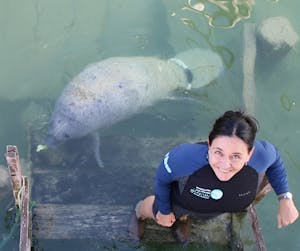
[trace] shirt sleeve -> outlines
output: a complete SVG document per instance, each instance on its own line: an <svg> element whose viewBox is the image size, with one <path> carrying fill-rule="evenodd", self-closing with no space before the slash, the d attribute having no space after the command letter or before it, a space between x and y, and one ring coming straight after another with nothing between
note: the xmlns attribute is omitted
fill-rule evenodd
<svg viewBox="0 0 300 251"><path fill-rule="evenodd" d="M196 144L182 144L173 149L168 153L164 157L157 170L155 180L155 196L159 211L163 214L168 214L172 211L170 195L171 195L171 186L172 182L176 180L180 177L188 176L200 167L202 166L201 160L202 161L207 158L203 158L205 152L207 152L206 148L200 146Z"/></svg>
<svg viewBox="0 0 300 251"><path fill-rule="evenodd" d="M171 206L170 200L171 188L171 184L173 180L173 176L170 168L168 165L168 161L169 155L171 153L167 153L164 158L164 159L160 164L158 168L156 173L155 184L155 196L157 204L159 211L163 214L168 214L172 211Z"/></svg>
<svg viewBox="0 0 300 251"><path fill-rule="evenodd" d="M264 147L270 162L266 171L266 175L268 179L276 194L278 195L289 191L287 175L285 166L277 148L271 144L265 141L262 142L262 143Z"/></svg>

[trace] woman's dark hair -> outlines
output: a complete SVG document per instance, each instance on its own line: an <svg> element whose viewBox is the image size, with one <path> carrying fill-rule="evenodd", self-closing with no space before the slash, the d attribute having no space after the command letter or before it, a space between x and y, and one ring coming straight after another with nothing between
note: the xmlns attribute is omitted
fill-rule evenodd
<svg viewBox="0 0 300 251"><path fill-rule="evenodd" d="M216 120L212 129L209 135L209 139L210 145L216 137L221 136L236 136L245 142L248 146L248 151L250 152L252 150L256 133L258 130L259 125L257 120L253 117L244 113L243 111L226 111L223 115Z"/></svg>

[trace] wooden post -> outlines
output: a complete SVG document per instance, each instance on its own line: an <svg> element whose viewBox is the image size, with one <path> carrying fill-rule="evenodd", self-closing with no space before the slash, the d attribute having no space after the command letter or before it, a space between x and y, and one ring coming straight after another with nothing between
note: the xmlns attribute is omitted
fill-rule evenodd
<svg viewBox="0 0 300 251"><path fill-rule="evenodd" d="M263 237L263 236L260 225L259 224L258 218L257 216L255 207L251 204L248 208L248 213L250 217L252 228L255 235L258 251L265 251L267 250L266 247Z"/></svg>
<svg viewBox="0 0 300 251"><path fill-rule="evenodd" d="M266 246L264 241L263 236L257 215L256 210L254 206L255 205L268 193L270 192L272 188L267 179L265 175L260 185L258 192L254 201L247 209L251 224L255 237L258 250L259 251L267 251Z"/></svg>
<svg viewBox="0 0 300 251"><path fill-rule="evenodd" d="M21 206L20 203L19 193L21 188L22 188L22 178L21 167L19 159L19 155L18 150L16 146L8 145L6 149L6 158L11 178L12 187L16 205L19 207Z"/></svg>
<svg viewBox="0 0 300 251"><path fill-rule="evenodd" d="M20 210L20 234L19 251L31 251L31 215L29 207L30 197L30 192L29 186L30 186L28 177L22 176L18 150L16 146L8 145L6 152L6 158L11 178L12 187L16 205Z"/></svg>
<svg viewBox="0 0 300 251"><path fill-rule="evenodd" d="M31 249L31 221L31 215L29 207L30 198L29 187L29 181L28 177L24 177L24 190L22 194L21 201L20 225L20 234L19 251L30 251Z"/></svg>
<svg viewBox="0 0 300 251"><path fill-rule="evenodd" d="M256 49L256 41L255 28L256 30L255 24L251 23L246 23L244 26L244 47L243 68L243 72L244 76L243 83L243 98L245 107L248 113L249 113L254 116L255 110L255 71Z"/></svg>

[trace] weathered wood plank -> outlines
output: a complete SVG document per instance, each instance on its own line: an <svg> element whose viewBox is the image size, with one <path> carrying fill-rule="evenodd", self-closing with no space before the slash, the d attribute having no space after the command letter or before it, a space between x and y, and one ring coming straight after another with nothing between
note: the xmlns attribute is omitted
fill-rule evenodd
<svg viewBox="0 0 300 251"><path fill-rule="evenodd" d="M250 205L250 206L248 209L248 214L249 214L252 227L255 237L257 246L259 251L265 251L267 250L266 247L263 237L263 236L259 223L258 218L256 212L256 210L254 206Z"/></svg>
<svg viewBox="0 0 300 251"><path fill-rule="evenodd" d="M32 219L29 207L30 199L30 189L29 178L25 176L22 176L22 172L21 167L18 150L16 146L8 145L6 149L6 158L11 178L12 187L16 205L20 211L20 232L19 251L31 251L31 219Z"/></svg>
<svg viewBox="0 0 300 251"><path fill-rule="evenodd" d="M36 238L45 239L103 239L107 240L114 239L127 239L128 222L132 208L126 206L92 205L56 205L44 204L35 206L33 213L34 217L33 233Z"/></svg>
<svg viewBox="0 0 300 251"><path fill-rule="evenodd" d="M32 215L31 215L29 206L30 200L30 185L28 177L24 177L23 180L24 182L23 187L24 185L24 189L22 192L21 202L21 206L20 211L21 209L20 218L20 237L19 250L22 251L30 251L31 249L31 231L32 231L31 227L31 223Z"/></svg>
<svg viewBox="0 0 300 251"><path fill-rule="evenodd" d="M247 112L253 115L255 114L255 107L256 101L255 103L256 98L255 96L256 92L255 87L255 72L256 50L256 27L254 23L245 23L244 28L244 46L243 69L243 92L242 90L244 103Z"/></svg>
<svg viewBox="0 0 300 251"><path fill-rule="evenodd" d="M34 218L33 233L36 238L41 239L92 239L115 240L130 240L128 229L132 211L132 207L128 206L104 205L70 205L48 204L39 204L34 209ZM191 229L191 242L200 243L216 243L220 245L231 245L232 242L237 243L243 242L239 239L242 223L241 223L246 217L246 213L238 213L234 214L226 213L214 218L206 221L202 220L192 220ZM164 228L159 226L151 220L147 220L145 227L145 235L143 240L147 242L175 242L172 228Z"/></svg>
<svg viewBox="0 0 300 251"><path fill-rule="evenodd" d="M16 146L10 145L9 144L6 148L6 152L5 156L7 161L9 171L11 178L11 182L16 205L20 208L20 203L19 192L22 186L22 178L21 167L20 163L18 150Z"/></svg>

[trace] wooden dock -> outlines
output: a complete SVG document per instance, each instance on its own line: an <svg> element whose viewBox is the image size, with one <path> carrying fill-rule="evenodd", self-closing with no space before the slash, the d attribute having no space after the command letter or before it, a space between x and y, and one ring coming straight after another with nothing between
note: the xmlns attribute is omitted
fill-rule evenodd
<svg viewBox="0 0 300 251"><path fill-rule="evenodd" d="M31 241L31 232L36 240L67 240L94 239L108 241L131 241L128 232L129 221L136 202L148 195L153 193L154 176L156 168L166 152L171 148L182 141L182 139L119 136L101 137L101 154L105 167L101 168L97 166L89 139L83 139L71 142L56 150L50 150L43 152L36 152L36 138L32 137L31 159L32 165L32 187L28 191L25 206L21 205L23 218L27 223L21 223L22 240L20 238L20 251L31 250L27 248ZM191 230L191 242L198 243L215 243L219 245L228 247L232 250L266 250L254 207L250 207L247 212L233 214L227 213L207 221L193 220ZM146 226L145 235L141 242L176 243L172 228L163 228L148 219ZM32 225L30 208L28 208L28 197L31 189L31 198L35 203L32 214ZM266 189L262 194L261 198L270 190ZM18 153L15 146L13 152ZM8 164L14 161L8 159ZM12 179L16 176L12 175Z"/></svg>
<svg viewBox="0 0 300 251"><path fill-rule="evenodd" d="M30 187L29 178L26 176L22 176L22 172L21 167L18 150L16 146L8 145L6 149L6 154L5 154L11 179L12 188L16 206L20 211L20 234L19 251L31 251L32 227L32 217L31 212L29 208L30 198Z"/></svg>

